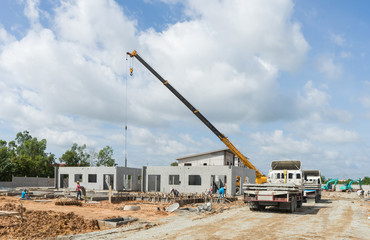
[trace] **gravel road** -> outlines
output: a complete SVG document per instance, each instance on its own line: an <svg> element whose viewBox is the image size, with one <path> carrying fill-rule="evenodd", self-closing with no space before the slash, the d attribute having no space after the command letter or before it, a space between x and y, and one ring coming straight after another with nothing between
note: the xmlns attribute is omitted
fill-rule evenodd
<svg viewBox="0 0 370 240"><path fill-rule="evenodd" d="M72 239L188 239L370 239L370 199L359 198L355 193L323 193L322 201L316 204L312 201L307 202L293 214L272 209L268 209L259 212L251 211L244 205L235 206L220 213L209 214L192 212L181 212L173 216L159 221L157 226L145 229L126 231L119 229L98 233L93 233L83 236L76 236Z"/></svg>

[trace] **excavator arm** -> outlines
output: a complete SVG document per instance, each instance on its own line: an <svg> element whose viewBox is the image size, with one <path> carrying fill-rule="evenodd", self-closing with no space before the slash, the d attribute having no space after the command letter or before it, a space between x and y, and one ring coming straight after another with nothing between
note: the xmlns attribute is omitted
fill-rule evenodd
<svg viewBox="0 0 370 240"><path fill-rule="evenodd" d="M267 177L260 173L248 159L248 158L243 155L228 139L224 134L220 133L198 110L189 103L176 89L171 86L167 80L163 79L163 77L158 74L154 69L139 56L135 50L132 53L128 52L127 53L130 57L134 57L140 62L155 76L173 93L176 97L188 107L190 111L191 111L221 140L238 158L242 161L245 166L256 171L256 183L262 183L267 181ZM132 74L132 67L129 72Z"/></svg>

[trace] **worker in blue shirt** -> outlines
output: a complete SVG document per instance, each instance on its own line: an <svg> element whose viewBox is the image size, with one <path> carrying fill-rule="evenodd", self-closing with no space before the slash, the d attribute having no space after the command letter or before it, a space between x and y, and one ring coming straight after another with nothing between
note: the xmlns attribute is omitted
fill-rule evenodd
<svg viewBox="0 0 370 240"><path fill-rule="evenodd" d="M27 189L24 189L21 194L21 198L20 199L24 200L29 199L28 194L28 193Z"/></svg>
<svg viewBox="0 0 370 240"><path fill-rule="evenodd" d="M225 194L225 192L226 186L222 187L218 190L219 195L219 199L223 198Z"/></svg>

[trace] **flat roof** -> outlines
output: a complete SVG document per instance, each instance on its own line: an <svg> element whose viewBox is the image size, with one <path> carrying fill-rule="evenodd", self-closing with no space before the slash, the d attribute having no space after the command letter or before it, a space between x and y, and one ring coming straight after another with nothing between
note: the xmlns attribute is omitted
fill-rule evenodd
<svg viewBox="0 0 370 240"><path fill-rule="evenodd" d="M228 148L224 148L222 149L216 150L202 153L189 155L177 158L176 160L181 160L192 157L200 156L209 154L219 152L227 151L231 153L233 152Z"/></svg>

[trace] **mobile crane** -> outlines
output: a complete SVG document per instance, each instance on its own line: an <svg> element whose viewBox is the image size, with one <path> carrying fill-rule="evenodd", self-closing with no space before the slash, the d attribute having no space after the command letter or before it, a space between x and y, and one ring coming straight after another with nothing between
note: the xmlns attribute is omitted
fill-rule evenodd
<svg viewBox="0 0 370 240"><path fill-rule="evenodd" d="M156 77L175 95L178 99L188 107L190 111L198 117L217 137L237 156L242 162L245 166L256 171L256 183L260 184L267 181L267 177L261 173L259 171L248 159L248 158L243 155L228 139L225 135L219 132L201 113L186 100L175 88L171 86L167 80L163 79L163 77L158 74L152 67L141 58L135 50L131 53L127 51L127 56L134 57L140 62ZM134 69L130 68L130 74L132 75L133 70Z"/></svg>

